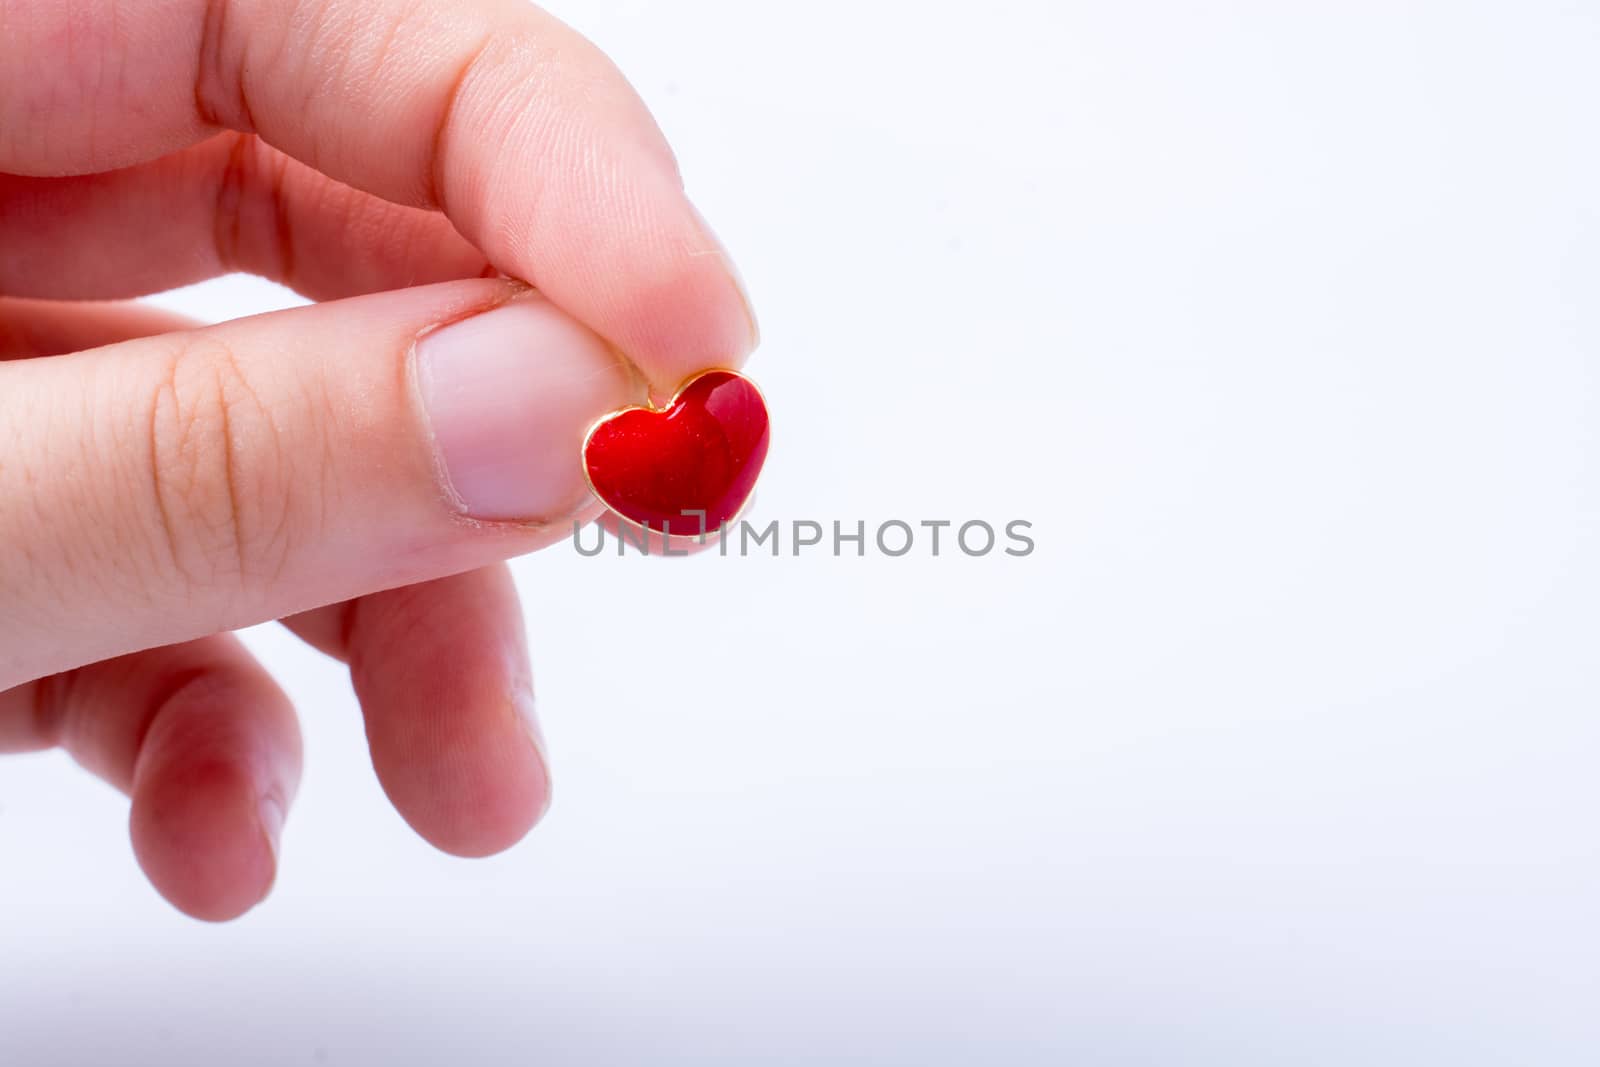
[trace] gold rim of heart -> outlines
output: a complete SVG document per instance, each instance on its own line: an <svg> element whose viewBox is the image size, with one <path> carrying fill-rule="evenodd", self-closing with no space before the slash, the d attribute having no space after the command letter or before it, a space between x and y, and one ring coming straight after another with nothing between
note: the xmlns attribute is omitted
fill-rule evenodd
<svg viewBox="0 0 1600 1067"><path fill-rule="evenodd" d="M729 374L741 379L754 390L764 409L769 414L768 423L769 452L771 431L770 411L763 392L754 380L739 370L723 367L711 367L696 372L680 384L663 404L657 405L647 398L643 403L627 405L609 412L593 421L586 430L580 448L580 463L585 481L591 494L613 515L622 522L649 535L699 542L700 537L710 538L710 530L700 534L666 534L635 521L611 506L592 481L587 456L590 441L599 428L614 419L632 411L646 411L659 414L671 408L699 379L714 374ZM721 530L739 521L754 496L754 485L736 510L722 525Z"/></svg>

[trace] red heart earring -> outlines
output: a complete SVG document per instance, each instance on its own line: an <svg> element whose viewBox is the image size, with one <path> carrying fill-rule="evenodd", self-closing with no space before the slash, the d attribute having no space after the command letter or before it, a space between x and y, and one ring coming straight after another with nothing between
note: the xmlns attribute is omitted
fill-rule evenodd
<svg viewBox="0 0 1600 1067"><path fill-rule="evenodd" d="M583 444L584 472L593 491L608 508L633 524L661 533L697 535L715 530L736 517L748 500L765 459L769 441L769 420L764 400L752 381L728 370L708 370L691 377L664 406L631 406L611 413L592 425Z"/></svg>

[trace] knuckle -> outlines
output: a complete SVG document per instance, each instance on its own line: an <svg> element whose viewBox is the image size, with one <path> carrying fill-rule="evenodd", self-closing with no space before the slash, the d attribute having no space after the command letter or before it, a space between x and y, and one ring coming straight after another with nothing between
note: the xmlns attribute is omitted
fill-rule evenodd
<svg viewBox="0 0 1600 1067"><path fill-rule="evenodd" d="M252 585L271 580L281 572L290 554L294 499L288 456L272 412L262 403L243 366L225 340L197 334L175 341L148 404L150 487L162 542L173 567L193 586Z"/></svg>
<svg viewBox="0 0 1600 1067"><path fill-rule="evenodd" d="M212 242L217 260L226 270L240 270L280 279L291 279L295 270L295 238L288 184L290 163L288 157L271 149L254 134L234 134L217 173L215 199L212 214Z"/></svg>
<svg viewBox="0 0 1600 1067"><path fill-rule="evenodd" d="M237 35L230 32L231 3L227 0L204 0L198 48L195 64L196 74L194 92L197 113L208 123L218 126L240 126L249 115L238 73L242 66Z"/></svg>

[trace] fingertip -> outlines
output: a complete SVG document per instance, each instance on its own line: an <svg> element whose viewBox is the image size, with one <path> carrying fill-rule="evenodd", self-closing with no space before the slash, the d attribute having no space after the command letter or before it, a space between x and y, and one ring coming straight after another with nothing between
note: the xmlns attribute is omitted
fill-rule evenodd
<svg viewBox="0 0 1600 1067"><path fill-rule="evenodd" d="M223 922L243 915L267 896L277 877L279 836L299 772L299 731L287 702L265 677L214 670L195 676L170 696L151 722L133 773L130 833L136 858L155 889L183 913L204 921Z"/></svg>
<svg viewBox="0 0 1600 1067"><path fill-rule="evenodd" d="M759 342L759 327L745 283L726 248L696 208L679 194L681 214L664 205L657 210L663 220L676 218L676 224L663 223L663 232L657 237L653 271L646 257L636 257L626 271L612 271L609 281L616 288L610 295L591 287L587 292L558 294L605 334L637 365L658 392L670 394L692 375L712 367L740 369ZM550 291L566 287L553 278ZM611 296L609 302L597 298L597 293Z"/></svg>
<svg viewBox="0 0 1600 1067"><path fill-rule="evenodd" d="M363 712L373 767L388 798L405 821L431 845L454 856L479 857L499 853L519 842L546 811L550 796L550 777L535 716L531 673L516 589L508 569L501 565L365 597L351 606L346 634L352 678Z"/></svg>
<svg viewBox="0 0 1600 1067"><path fill-rule="evenodd" d="M708 247L698 251L695 258L713 256L724 276L721 280L730 285L742 316L744 355L760 345L761 332L759 321L744 277L721 239L700 210L692 201L688 201L689 209L698 223Z"/></svg>
<svg viewBox="0 0 1600 1067"><path fill-rule="evenodd" d="M135 854L148 879L161 895L182 912L202 921L221 922L239 917L266 897L275 881L277 866L276 829L270 825L252 779L235 763L223 758L185 766L167 766L142 778L135 789L130 816L130 830Z"/></svg>
<svg viewBox="0 0 1600 1067"><path fill-rule="evenodd" d="M466 858L480 858L503 852L520 842L547 811L551 794L550 776L536 726L531 725L531 696L513 694L497 708L478 702L476 706L442 710L430 718L436 735L414 749L401 732L381 731L372 737L372 757L381 782L400 816L429 844L448 854Z"/></svg>

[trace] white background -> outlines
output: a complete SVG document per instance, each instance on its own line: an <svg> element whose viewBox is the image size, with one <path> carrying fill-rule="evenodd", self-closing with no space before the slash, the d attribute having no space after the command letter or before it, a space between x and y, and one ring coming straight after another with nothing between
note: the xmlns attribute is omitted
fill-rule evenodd
<svg viewBox="0 0 1600 1067"><path fill-rule="evenodd" d="M922 3L568 0L554 7L610 52L659 114L697 199L743 266L766 336L751 368L773 404L776 440L754 519L1033 521L1031 557L581 559L566 545L518 562L558 794L545 824L508 855L471 863L434 854L384 803L342 670L271 627L247 635L303 708L308 762L273 898L242 921L219 928L184 920L143 883L126 842L125 801L56 754L6 760L0 775L0 1062L159 1064L1592 1064L1600 1054L1600 785L1596 784L1597 496L1600 12L1579 3ZM161 300L212 320L293 301L263 282L228 280Z"/></svg>

